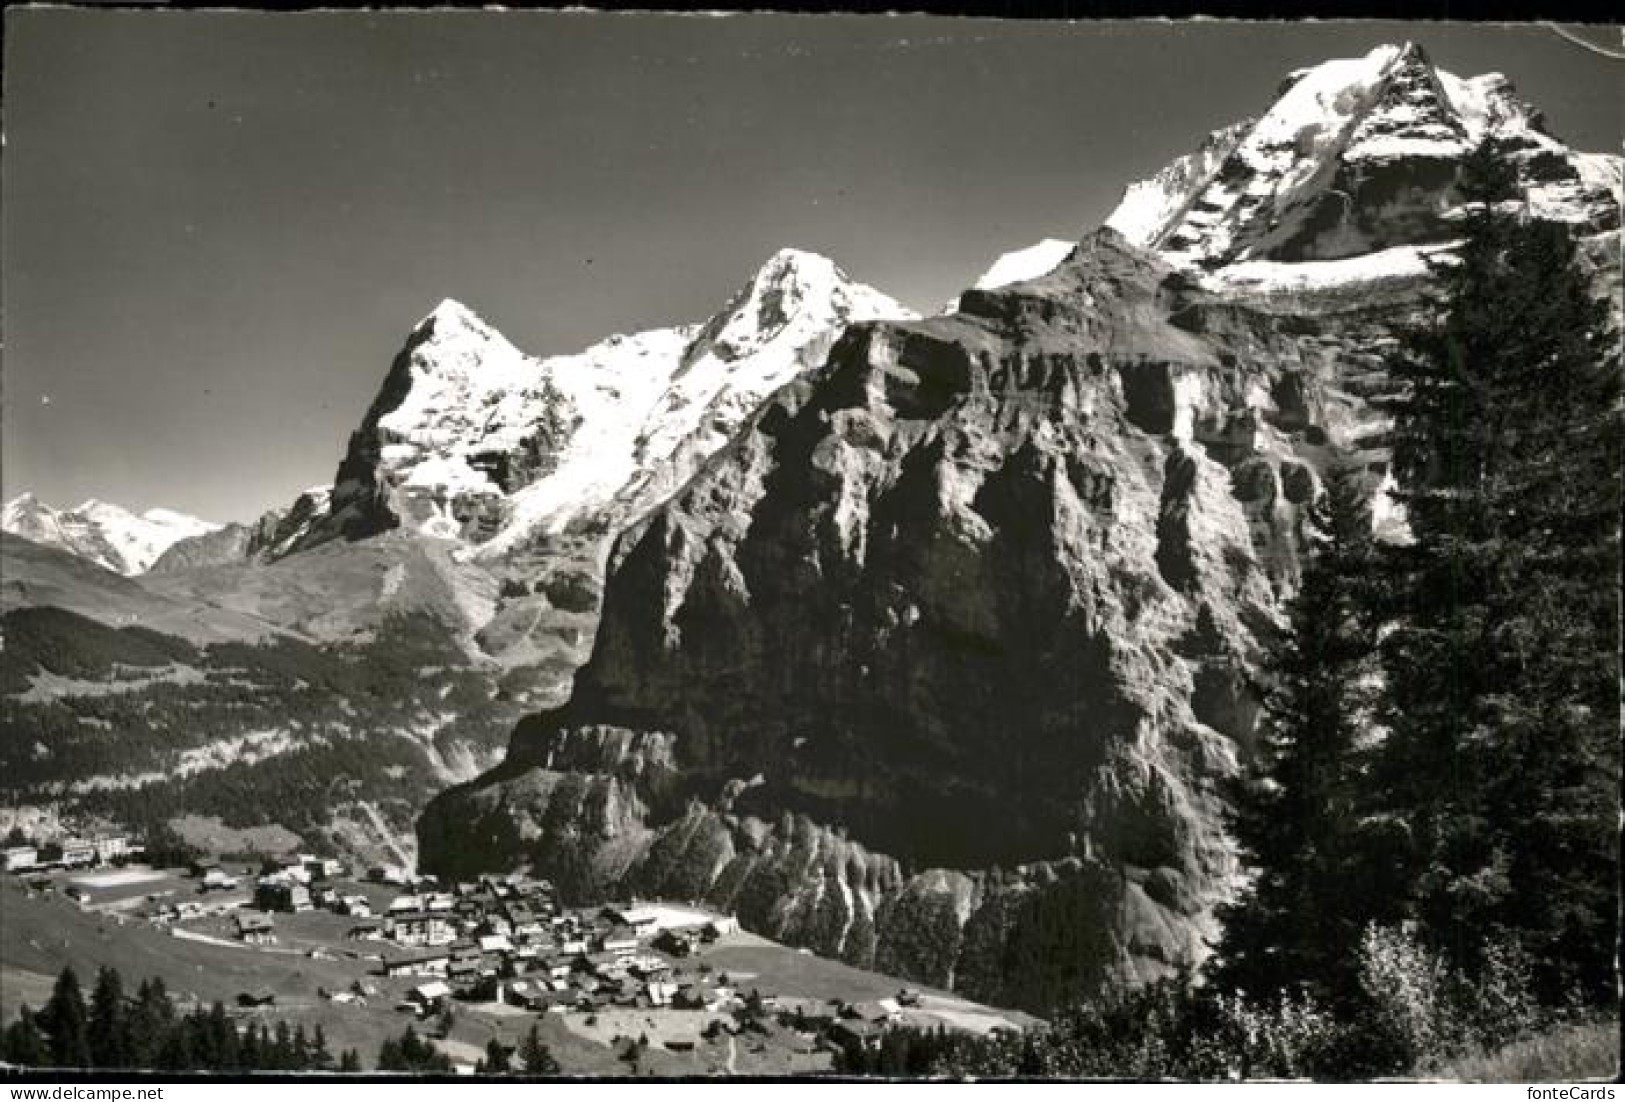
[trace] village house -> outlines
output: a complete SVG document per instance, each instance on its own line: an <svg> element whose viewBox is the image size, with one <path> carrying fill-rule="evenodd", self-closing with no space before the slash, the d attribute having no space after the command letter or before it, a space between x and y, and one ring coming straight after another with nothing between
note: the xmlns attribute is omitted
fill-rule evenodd
<svg viewBox="0 0 1625 1102"><path fill-rule="evenodd" d="M109 863L129 855L131 848L128 836L120 834L97 837L92 844L95 850L97 860L101 863Z"/></svg>
<svg viewBox="0 0 1625 1102"><path fill-rule="evenodd" d="M353 924L347 932L346 937L351 940L383 940L384 936L383 925L380 919L372 918L366 918Z"/></svg>
<svg viewBox="0 0 1625 1102"><path fill-rule="evenodd" d="M723 1010L734 1000L734 992L729 988L717 984L706 977L694 982L686 981L678 984L678 990L672 995L672 1006L681 1009L701 1009L715 1013Z"/></svg>
<svg viewBox="0 0 1625 1102"><path fill-rule="evenodd" d="M82 867L94 864L97 859L97 852L94 843L79 841L72 841L61 844L61 855L57 862L64 868Z"/></svg>
<svg viewBox="0 0 1625 1102"><path fill-rule="evenodd" d="M257 884L254 897L255 906L261 910L295 913L313 910L313 905L309 889L303 885L289 880L280 875L261 877Z"/></svg>
<svg viewBox="0 0 1625 1102"><path fill-rule="evenodd" d="M450 988L444 981L432 981L412 988L408 995L408 1000L416 1006L418 1013L423 1017L442 1009L453 993Z"/></svg>
<svg viewBox="0 0 1625 1102"><path fill-rule="evenodd" d="M344 875L346 870L342 862L333 858L326 858L309 855L301 855L302 864L309 875L314 879L335 879Z"/></svg>
<svg viewBox="0 0 1625 1102"><path fill-rule="evenodd" d="M526 938L543 936L544 926L540 918L527 902L510 902L504 905L503 916L507 921L510 933L514 936Z"/></svg>
<svg viewBox="0 0 1625 1102"><path fill-rule="evenodd" d="M238 878L230 875L218 865L204 867L201 872L200 892L206 892L217 889L222 891L235 889L239 883Z"/></svg>
<svg viewBox="0 0 1625 1102"><path fill-rule="evenodd" d="M425 911L410 911L388 915L387 934L402 946L436 945L448 944L456 939L457 933L447 915Z"/></svg>
<svg viewBox="0 0 1625 1102"><path fill-rule="evenodd" d="M381 966L382 974L388 977L423 976L444 978L447 974L451 954L442 950L431 950L424 952L387 957L383 960Z"/></svg>
<svg viewBox="0 0 1625 1102"><path fill-rule="evenodd" d="M367 870L366 879L376 883L383 883L398 886L405 886L410 882L411 874L401 866L372 866Z"/></svg>
<svg viewBox="0 0 1625 1102"><path fill-rule="evenodd" d="M636 953L639 945L638 938L630 927L620 926L601 933L598 940L599 948L604 952L624 956Z"/></svg>
<svg viewBox="0 0 1625 1102"><path fill-rule="evenodd" d="M465 994L471 993L480 980L480 963L476 960L462 960L452 959L447 966L446 977L449 983L460 993Z"/></svg>
<svg viewBox="0 0 1625 1102"><path fill-rule="evenodd" d="M274 867L264 870L267 875L279 878L308 887L313 878L300 855L291 855L280 858L274 863Z"/></svg>
<svg viewBox="0 0 1625 1102"><path fill-rule="evenodd" d="M693 933L685 930L665 929L656 936L652 943L652 947L659 951L678 958L688 957L695 951L697 938Z"/></svg>
<svg viewBox="0 0 1625 1102"><path fill-rule="evenodd" d="M653 934L658 926L658 914L646 908L625 908L606 906L599 911L599 917L607 921L611 926L628 928L635 936L648 936Z"/></svg>
<svg viewBox="0 0 1625 1102"><path fill-rule="evenodd" d="M8 872L15 872L34 869L39 863L38 847L26 845L20 846L7 847L4 851L4 869Z"/></svg>
<svg viewBox="0 0 1625 1102"><path fill-rule="evenodd" d="M277 939L271 917L266 914L247 912L238 912L234 917L237 936L244 943L258 945L275 943Z"/></svg>
<svg viewBox="0 0 1625 1102"><path fill-rule="evenodd" d="M492 934L482 936L477 940L481 954L510 954L514 951L514 947L509 938L502 934Z"/></svg>
<svg viewBox="0 0 1625 1102"><path fill-rule="evenodd" d="M335 913L354 918L368 918L372 916L371 904L366 897L358 894L337 896L331 906Z"/></svg>
<svg viewBox="0 0 1625 1102"><path fill-rule="evenodd" d="M387 906L386 913L391 914L416 912L425 910L424 902L421 896L408 894L403 894L395 897Z"/></svg>
<svg viewBox="0 0 1625 1102"><path fill-rule="evenodd" d="M544 953L538 957L531 966L531 970L545 974L551 979L567 980L574 970L574 958L556 953L548 954Z"/></svg>
<svg viewBox="0 0 1625 1102"><path fill-rule="evenodd" d="M639 978L648 981L665 980L671 974L671 966L661 958L650 956L642 956L633 958L626 962L628 971Z"/></svg>

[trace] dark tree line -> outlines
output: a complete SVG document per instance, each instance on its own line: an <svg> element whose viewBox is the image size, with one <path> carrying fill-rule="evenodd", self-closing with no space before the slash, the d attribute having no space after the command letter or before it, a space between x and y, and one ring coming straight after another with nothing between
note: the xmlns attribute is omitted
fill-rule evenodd
<svg viewBox="0 0 1625 1102"><path fill-rule="evenodd" d="M412 1026L408 1026L400 1038L389 1038L382 1042L377 1059L377 1066L380 1071L392 1071L418 1073L450 1073L454 1071L454 1065L450 1058L435 1047L433 1043L420 1037Z"/></svg>
<svg viewBox="0 0 1625 1102"><path fill-rule="evenodd" d="M1537 1005L1608 1005L1612 998L1618 875L1618 611L1621 448L1619 341L1563 227L1530 219L1514 200L1507 165L1487 146L1470 157L1462 183L1469 213L1463 245L1438 271L1445 292L1437 317L1407 333L1391 366L1395 378L1393 470L1412 539L1400 545L1372 541L1355 473L1334 476L1311 520L1316 542L1285 638L1274 652L1262 751L1249 784L1237 799L1233 827L1256 872L1251 887L1228 913L1214 974L1226 988L1268 998L1285 991L1310 992L1351 1016L1362 1012L1357 974L1363 930L1401 926L1427 950L1471 978L1517 962Z"/></svg>
<svg viewBox="0 0 1625 1102"><path fill-rule="evenodd" d="M308 1034L303 1025L279 1021L272 1027L256 1021L241 1030L220 1002L183 1012L158 978L144 980L133 994L127 994L117 969L100 968L88 1002L72 967L63 969L45 1006L36 1012L24 1006L0 1042L6 1062L17 1066L74 1069L153 1069L167 1071L216 1071L349 1072L361 1070L357 1052L348 1049L335 1060L320 1024Z"/></svg>

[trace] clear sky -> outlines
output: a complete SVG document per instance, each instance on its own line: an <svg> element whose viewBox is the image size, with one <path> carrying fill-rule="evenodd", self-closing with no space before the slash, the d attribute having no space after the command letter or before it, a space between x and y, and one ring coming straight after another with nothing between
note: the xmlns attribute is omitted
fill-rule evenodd
<svg viewBox="0 0 1625 1102"><path fill-rule="evenodd" d="M1625 127L1624 68L1541 29L1434 24L1009 23L938 17L735 16L724 18L528 13L262 13L31 11L6 12L3 187L3 495L30 489L62 507L93 496L141 509L161 504L216 520L247 519L330 477L405 333L443 297L460 298L532 354L567 353L614 332L706 318L782 244L829 254L853 276L927 310L968 284L996 255L1047 236L1079 238L1107 215L1124 187L1189 149L1210 129L1264 109L1287 70L1413 38L1460 75L1503 70L1572 145L1618 152Z"/></svg>

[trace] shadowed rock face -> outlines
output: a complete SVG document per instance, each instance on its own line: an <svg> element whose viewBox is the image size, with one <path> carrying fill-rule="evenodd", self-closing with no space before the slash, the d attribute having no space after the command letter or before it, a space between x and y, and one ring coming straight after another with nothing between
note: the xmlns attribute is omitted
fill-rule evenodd
<svg viewBox="0 0 1625 1102"><path fill-rule="evenodd" d="M585 896L610 884L733 907L749 925L838 956L996 1000L1036 1007L1114 974L1147 977L1200 954L1209 909L1234 876L1217 794L1256 718L1245 680L1296 576L1299 515L1331 446L1355 442L1373 415L1331 385L1395 314L1350 301L1336 346L1323 346L1319 329L1217 298L1111 231L1101 231L1049 276L1000 290L967 292L955 317L851 327L820 374L781 390L685 490L618 540L595 649L566 708L523 723L500 770L437 799L418 829L424 866L456 875L528 861Z"/></svg>

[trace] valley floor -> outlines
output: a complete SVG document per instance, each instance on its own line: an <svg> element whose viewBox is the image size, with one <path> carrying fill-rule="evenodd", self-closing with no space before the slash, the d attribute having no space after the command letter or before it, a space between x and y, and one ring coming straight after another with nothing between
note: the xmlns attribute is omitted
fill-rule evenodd
<svg viewBox="0 0 1625 1102"><path fill-rule="evenodd" d="M0 1024L13 1020L21 1006L40 1009L62 967L71 965L87 988L102 965L115 966L130 987L149 977L160 977L179 1003L224 1003L239 1023L285 1019L322 1028L334 1053L354 1047L370 1069L382 1042L414 1023L421 1034L431 1026L398 1006L422 978L379 976L375 944L346 940L354 920L320 910L276 916L277 944L250 947L233 938L231 912L247 901L247 889L199 896L196 881L179 870L133 868L112 872L52 874L47 891L26 886L37 878L4 877L0 893ZM436 1041L457 1063L472 1066L493 1038L515 1047L534 1025L566 1074L599 1076L796 1075L831 1071L834 1053L806 1037L781 1027L727 1031L706 1028L726 1013L668 1008L613 1007L594 1013L536 1013L501 1003L459 1001L451 1034ZM827 1007L832 1000L854 1003L896 996L900 982L738 931L674 964L680 969L724 975L742 992L758 991L785 1009ZM906 1015L909 1024L984 1033L993 1028L1026 1028L1036 1021L1023 1014L984 1007L943 992L923 989ZM216 913L166 926L141 918L139 912L188 900L200 902ZM340 890L365 895L380 913L396 890L373 883L343 881ZM347 990L355 983L378 993L350 1002L335 1002L326 995ZM260 1008L239 1007L240 994L268 991L275 1000ZM631 1060L630 1043L642 1036L650 1041Z"/></svg>

